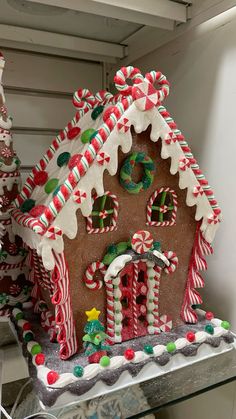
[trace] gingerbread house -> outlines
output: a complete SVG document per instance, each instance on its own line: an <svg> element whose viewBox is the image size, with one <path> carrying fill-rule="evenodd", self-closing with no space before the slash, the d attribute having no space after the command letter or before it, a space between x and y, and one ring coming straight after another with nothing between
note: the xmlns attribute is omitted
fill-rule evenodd
<svg viewBox="0 0 236 419"><path fill-rule="evenodd" d="M163 105L163 101L169 93L169 84L165 76L159 72L153 71L143 76L138 69L130 66L117 72L114 80L118 93L114 96L103 90L94 95L86 89L76 91L73 98L76 114L66 127L53 141L50 147L33 170L12 208L13 229L23 240L29 251L30 278L33 283L32 295L37 302L35 310L42 310L44 324L60 345L60 358L66 359L82 348L83 329L86 322L85 312L95 305L100 311L111 345L141 336L170 331L172 327L184 322L197 323L197 315L192 306L203 303L197 289L203 287L204 281L199 271L207 269L205 256L212 252L211 244L220 220L220 210L209 185L198 165L183 135ZM47 302L48 310L42 301Z"/></svg>

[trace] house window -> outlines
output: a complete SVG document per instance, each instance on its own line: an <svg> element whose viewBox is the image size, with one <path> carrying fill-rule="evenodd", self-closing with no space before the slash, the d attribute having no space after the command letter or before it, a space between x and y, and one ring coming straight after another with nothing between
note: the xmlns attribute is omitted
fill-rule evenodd
<svg viewBox="0 0 236 419"><path fill-rule="evenodd" d="M116 195L112 194L108 190L104 195L100 197L94 196L93 199L93 206L91 215L87 219L87 231L89 234L94 233L103 233L116 230L117 227L118 211L119 204Z"/></svg>
<svg viewBox="0 0 236 419"><path fill-rule="evenodd" d="M174 190L167 188L160 188L155 191L150 198L148 202L147 209L147 225L152 226L172 226L176 224L177 206L177 196Z"/></svg>

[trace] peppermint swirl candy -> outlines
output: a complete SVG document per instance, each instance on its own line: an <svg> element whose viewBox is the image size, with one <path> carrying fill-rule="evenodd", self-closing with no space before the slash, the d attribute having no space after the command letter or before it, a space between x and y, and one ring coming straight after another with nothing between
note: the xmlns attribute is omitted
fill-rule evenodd
<svg viewBox="0 0 236 419"><path fill-rule="evenodd" d="M129 193L133 194L137 194L140 192L149 188L153 182L154 178L154 174L155 166L153 160L143 152L135 152L130 155L125 161L121 169L120 174L120 183ZM140 182L136 183L132 180L132 174L135 164L142 164L144 173Z"/></svg>

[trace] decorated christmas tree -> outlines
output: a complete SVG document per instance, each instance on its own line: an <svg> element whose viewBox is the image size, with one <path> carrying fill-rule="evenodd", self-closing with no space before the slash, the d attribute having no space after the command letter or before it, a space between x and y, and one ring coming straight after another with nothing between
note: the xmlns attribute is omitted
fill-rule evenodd
<svg viewBox="0 0 236 419"><path fill-rule="evenodd" d="M99 362L100 358L105 355L107 350L109 350L109 345L105 343L105 342L108 337L109 336L105 333L105 329L102 323L98 319L100 312L94 308L91 310L86 312L88 319L84 329L85 334L83 337L85 351L85 355L89 356L89 362Z"/></svg>
<svg viewBox="0 0 236 419"><path fill-rule="evenodd" d="M2 82L2 75L5 63L4 56L0 52L0 315L8 314L10 307L15 305L18 302L22 303L28 300L30 296L30 285L26 280L26 274L25 259L28 251L23 247L21 239L13 235L10 213L9 211L11 203L16 197L19 192L21 181L19 169L20 162L13 148L11 131L12 123L12 119L8 116L8 112L5 103L5 97Z"/></svg>

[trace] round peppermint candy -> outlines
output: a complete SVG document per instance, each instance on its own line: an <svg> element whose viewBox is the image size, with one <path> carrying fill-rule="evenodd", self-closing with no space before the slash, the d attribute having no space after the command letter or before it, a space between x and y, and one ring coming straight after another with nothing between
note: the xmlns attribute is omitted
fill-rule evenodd
<svg viewBox="0 0 236 419"><path fill-rule="evenodd" d="M148 231L140 230L135 233L132 238L131 243L132 248L136 253L141 254L146 252L150 250L153 244L153 240L151 235Z"/></svg>

